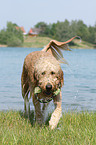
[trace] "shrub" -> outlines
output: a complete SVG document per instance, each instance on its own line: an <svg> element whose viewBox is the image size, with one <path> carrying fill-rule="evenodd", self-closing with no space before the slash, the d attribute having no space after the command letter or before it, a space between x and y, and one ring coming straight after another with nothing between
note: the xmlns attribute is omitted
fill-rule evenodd
<svg viewBox="0 0 96 145"><path fill-rule="evenodd" d="M10 22L7 23L7 28L0 31L0 44L7 44L8 46L15 47L16 46L17 47L22 45L24 40L23 34L20 28L18 31L16 28L16 24L13 24Z"/></svg>
<svg viewBox="0 0 96 145"><path fill-rule="evenodd" d="M12 37L7 40L7 45L10 47L17 47L22 46L22 41L18 38L15 36Z"/></svg>

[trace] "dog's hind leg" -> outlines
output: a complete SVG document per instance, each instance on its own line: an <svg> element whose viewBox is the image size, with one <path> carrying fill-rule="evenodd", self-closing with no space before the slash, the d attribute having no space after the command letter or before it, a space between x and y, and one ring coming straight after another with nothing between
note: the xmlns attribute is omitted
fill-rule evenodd
<svg viewBox="0 0 96 145"><path fill-rule="evenodd" d="M28 95L24 97L24 112L28 117L29 119L30 113L30 103L28 97Z"/></svg>
<svg viewBox="0 0 96 145"><path fill-rule="evenodd" d="M24 114L28 116L29 119L30 111L30 106L29 99L31 98L28 98L28 95L30 91L29 86L28 80L28 76L26 70L25 71L25 66L23 66L23 68L21 80L22 94L22 95L24 99Z"/></svg>

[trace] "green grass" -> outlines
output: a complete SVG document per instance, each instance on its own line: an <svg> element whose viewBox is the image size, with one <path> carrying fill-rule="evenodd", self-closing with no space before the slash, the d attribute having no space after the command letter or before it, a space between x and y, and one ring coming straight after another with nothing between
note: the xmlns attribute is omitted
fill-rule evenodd
<svg viewBox="0 0 96 145"><path fill-rule="evenodd" d="M33 113L31 113L30 118L30 120L23 116L23 113L18 111L10 111L6 112L0 112L0 145L43 145L92 145L90 144L95 145L96 143L96 111L95 113L91 113L85 112L79 113L73 112L75 113L64 113L62 117L59 122L58 127L54 130L50 130L50 129L47 123L41 127L37 124L34 122L33 124Z"/></svg>
<svg viewBox="0 0 96 145"><path fill-rule="evenodd" d="M75 45L73 46L71 46L71 48L75 48L86 49L93 49L94 47L94 45L90 43L86 42L82 40L81 39L81 43L79 39L74 39L73 41Z"/></svg>
<svg viewBox="0 0 96 145"><path fill-rule="evenodd" d="M51 38L45 37L38 37L40 36L36 37L32 37L26 36L24 40L24 42L23 47L27 47L36 48L42 48L48 44L51 40Z"/></svg>

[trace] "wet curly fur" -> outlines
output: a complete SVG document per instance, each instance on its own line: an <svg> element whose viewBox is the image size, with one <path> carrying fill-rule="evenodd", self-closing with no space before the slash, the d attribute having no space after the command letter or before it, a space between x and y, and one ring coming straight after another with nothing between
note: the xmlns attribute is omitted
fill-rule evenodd
<svg viewBox="0 0 96 145"><path fill-rule="evenodd" d="M26 56L23 67L22 75L21 79L22 87L22 95L24 99L25 112L29 115L30 109L28 95L29 91L30 93L30 98L32 95L33 103L35 108L36 120L38 123L42 124L43 122L44 117L43 117L45 109L48 104L43 104L42 111L41 109L40 102L35 98L34 93L34 88L38 86L42 89L42 93L41 91L39 98L45 98L43 99L49 98L51 97L53 92L59 88L61 88L63 84L63 72L58 61L57 61L53 55L48 52L38 51L37 52L33 52ZM60 118L61 114L61 91L58 95L53 98L54 103L56 108L51 117L49 124L52 129L56 127ZM47 88L48 86L49 84L49 88ZM51 85L51 89L50 87Z"/></svg>
<svg viewBox="0 0 96 145"><path fill-rule="evenodd" d="M53 55L48 52L38 51L37 52L33 52L26 56L23 67L22 75L21 79L22 87L22 95L24 99L25 112L29 115L30 111L30 109L28 95L30 91L30 99L32 95L32 97L34 106L35 107L36 121L41 124L43 123L44 117L43 117L45 109L48 104L43 104L42 111L41 109L40 102L35 98L34 93L34 88L38 86L42 89L42 91L39 96L39 98L43 98L46 99L52 97L53 92L59 88L61 88L63 84L63 72L58 61L57 61ZM61 91L58 95L53 98L54 103L56 108L51 117L49 124L52 129L56 127L60 118L61 114ZM49 84L49 88L47 88L48 86ZM51 89L50 87L51 85Z"/></svg>
<svg viewBox="0 0 96 145"><path fill-rule="evenodd" d="M41 104L37 99L34 94L34 91L35 87L40 87L42 91L38 95L39 99L47 100L48 99L53 96L53 92L57 90L59 88L60 90L63 84L63 72L61 68L58 60L65 62L63 61L65 61L61 52L60 53L60 49L67 50L69 50L67 43L71 42L74 38L79 37L77 36L76 36L65 42L59 42L55 40L51 40L49 44L43 49L41 51L37 51L33 52L26 56L23 67L22 75L21 79L22 91L22 95L24 99L24 107L25 113L27 113L29 117L30 109L29 99L32 97L33 103L35 108L35 112L36 120L39 124L42 124L44 121L44 113L48 103L44 103L42 108L41 109ZM61 94L61 90L57 95L53 97L53 101L55 106L55 109L51 116L49 123L50 128L53 129L57 126L58 123L61 116L62 111L61 106L62 97ZM27 96L29 96L28 94L30 93L30 97Z"/></svg>

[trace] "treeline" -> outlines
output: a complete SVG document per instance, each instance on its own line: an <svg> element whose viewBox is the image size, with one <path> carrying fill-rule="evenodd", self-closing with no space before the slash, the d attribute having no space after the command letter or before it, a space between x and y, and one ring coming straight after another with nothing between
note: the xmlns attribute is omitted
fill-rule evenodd
<svg viewBox="0 0 96 145"><path fill-rule="evenodd" d="M63 21L65 22L59 22L59 21L56 23L51 24L47 24L44 22L40 22L35 25L36 28L40 28L41 29L40 34L40 36L45 36L50 37L59 41L65 41L76 35L81 37L82 40L95 44L96 44L96 25L92 26L88 26L85 24L84 23L82 20L78 20L77 22L77 20L73 21L73 19L70 23L68 20Z"/></svg>
<svg viewBox="0 0 96 145"><path fill-rule="evenodd" d="M16 29L17 25L18 24L13 24L12 22L8 22L7 24L7 28L0 31L0 44L4 44L8 46L14 47L15 46L22 46L24 40L22 31L20 29Z"/></svg>
<svg viewBox="0 0 96 145"><path fill-rule="evenodd" d="M76 35L81 37L82 40L95 44L93 45L96 46L96 24L93 26L88 26L81 20L77 20L79 21L75 20L70 22L67 20L63 21L65 22L59 22L59 21L56 23L48 24L44 22L40 22L38 23L33 27L38 28L39 28L40 32L39 31L39 36L46 36L59 41L65 41L71 38L72 37L76 36ZM22 31L20 30L22 29L17 29L15 28L19 25L15 24L11 23L13 22L8 22L7 25L6 29L1 30L0 33L0 44L5 44L5 45L14 47L15 46L22 46L24 41L24 36ZM74 45L73 41L69 44Z"/></svg>

